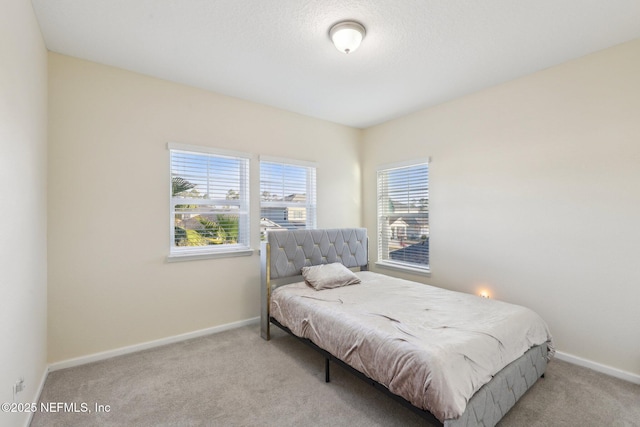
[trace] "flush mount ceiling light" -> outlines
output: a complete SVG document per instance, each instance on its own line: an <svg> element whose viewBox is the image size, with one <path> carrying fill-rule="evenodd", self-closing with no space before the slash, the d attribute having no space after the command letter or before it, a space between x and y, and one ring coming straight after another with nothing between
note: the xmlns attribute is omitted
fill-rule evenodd
<svg viewBox="0 0 640 427"><path fill-rule="evenodd" d="M359 46L366 33L364 26L357 22L353 21L346 21L335 24L329 31L329 35L335 46L341 52L348 54L354 52Z"/></svg>

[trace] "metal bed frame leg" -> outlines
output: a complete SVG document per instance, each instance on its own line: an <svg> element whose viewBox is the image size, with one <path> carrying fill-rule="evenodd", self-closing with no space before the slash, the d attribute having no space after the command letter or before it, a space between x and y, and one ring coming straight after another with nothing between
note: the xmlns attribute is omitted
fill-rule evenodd
<svg viewBox="0 0 640 427"><path fill-rule="evenodd" d="M261 333L261 337L266 340L270 340L270 307L271 289L270 250L270 246L268 242L262 242L260 251L261 263L261 320L260 325Z"/></svg>
<svg viewBox="0 0 640 427"><path fill-rule="evenodd" d="M325 359L325 382L328 383L330 382L330 360L327 356Z"/></svg>

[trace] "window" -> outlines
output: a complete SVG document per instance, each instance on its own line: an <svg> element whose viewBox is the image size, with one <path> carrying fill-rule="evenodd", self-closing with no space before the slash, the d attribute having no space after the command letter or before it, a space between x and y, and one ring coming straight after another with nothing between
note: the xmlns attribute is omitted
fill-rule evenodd
<svg viewBox="0 0 640 427"><path fill-rule="evenodd" d="M185 257L221 254L250 255L249 222L249 156L238 153L224 152L203 147L193 147L176 144L169 144L170 153L171 187L171 244L170 257Z"/></svg>
<svg viewBox="0 0 640 427"><path fill-rule="evenodd" d="M266 231L270 229L312 229L316 228L316 169L315 164L297 161L261 157L260 166L260 189L261 241L265 238Z"/></svg>
<svg viewBox="0 0 640 427"><path fill-rule="evenodd" d="M423 161L387 166L379 169L377 175L378 217L378 262L384 266L417 269L429 272L429 204L428 175L428 161Z"/></svg>

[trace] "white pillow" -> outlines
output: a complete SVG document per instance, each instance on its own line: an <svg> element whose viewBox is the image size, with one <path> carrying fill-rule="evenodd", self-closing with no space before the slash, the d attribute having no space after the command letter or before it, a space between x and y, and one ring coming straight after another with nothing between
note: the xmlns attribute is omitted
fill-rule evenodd
<svg viewBox="0 0 640 427"><path fill-rule="evenodd" d="M303 278L307 284L317 290L328 289L340 287L360 283L361 281L353 272L340 263L333 263L329 264L325 264L308 267L303 267L301 270Z"/></svg>

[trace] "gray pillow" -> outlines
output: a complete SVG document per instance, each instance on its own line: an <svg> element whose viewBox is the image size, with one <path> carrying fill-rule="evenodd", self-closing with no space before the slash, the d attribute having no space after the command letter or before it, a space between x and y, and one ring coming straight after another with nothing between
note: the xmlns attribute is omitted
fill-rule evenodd
<svg viewBox="0 0 640 427"><path fill-rule="evenodd" d="M317 290L328 289L340 287L360 283L361 281L353 272L340 263L333 263L329 264L325 264L308 267L303 267L301 270L303 278L307 284Z"/></svg>

